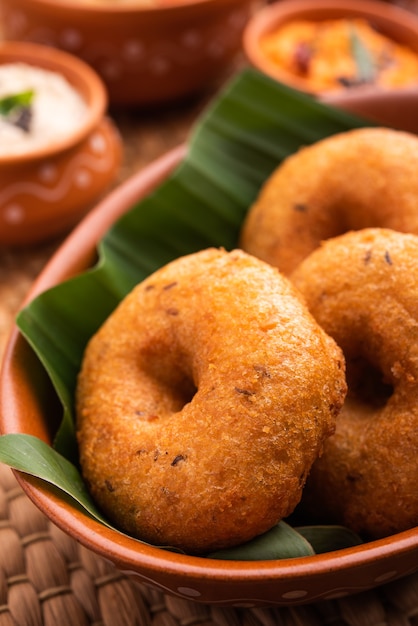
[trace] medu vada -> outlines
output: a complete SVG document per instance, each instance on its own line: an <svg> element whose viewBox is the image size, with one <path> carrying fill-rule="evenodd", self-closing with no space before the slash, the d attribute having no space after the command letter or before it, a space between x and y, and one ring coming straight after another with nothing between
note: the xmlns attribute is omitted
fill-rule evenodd
<svg viewBox="0 0 418 626"><path fill-rule="evenodd" d="M388 229L371 228L345 234L327 241L302 262L292 275L292 281L302 293L312 314L325 331L332 336L343 350L346 360L348 391L346 400L337 421L336 433L325 442L323 455L314 465L307 482L301 508L313 520L319 521L317 512L321 512L321 519L346 525L366 538L380 538L418 525L417 457L418 443L418 236L396 232Z"/></svg>
<svg viewBox="0 0 418 626"><path fill-rule="evenodd" d="M176 547L194 555L242 543L272 527L295 508L311 466L322 449L324 440L334 431L336 417L346 394L345 367L341 350L314 320L289 281L275 269L241 251L209 249L176 259L147 278L129 293L88 343L79 376L77 391L77 431L82 472L92 496L110 520L124 532L155 545Z"/></svg>
<svg viewBox="0 0 418 626"><path fill-rule="evenodd" d="M303 148L283 161L266 182L254 204L250 208L242 227L240 246L246 251L279 268L285 275L289 275L301 261L324 240L340 235L348 231L371 227L379 227L418 234L418 176L418 137L409 133L383 128L360 128L337 134Z"/></svg>

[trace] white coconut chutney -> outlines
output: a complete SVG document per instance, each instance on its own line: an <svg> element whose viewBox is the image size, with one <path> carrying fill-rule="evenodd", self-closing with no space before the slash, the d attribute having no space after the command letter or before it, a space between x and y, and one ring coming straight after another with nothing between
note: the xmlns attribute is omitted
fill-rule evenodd
<svg viewBox="0 0 418 626"><path fill-rule="evenodd" d="M0 113L0 156L26 153L38 148L46 146L71 134L84 121L87 111L87 105L78 91L61 74L23 63L0 64L0 105L4 98L17 97L24 92L32 91L33 95L27 113L24 127L19 126L12 114Z"/></svg>

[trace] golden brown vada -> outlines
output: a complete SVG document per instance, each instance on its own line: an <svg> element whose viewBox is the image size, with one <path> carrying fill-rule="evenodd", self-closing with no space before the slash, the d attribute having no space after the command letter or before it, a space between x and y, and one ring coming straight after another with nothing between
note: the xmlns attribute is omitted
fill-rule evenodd
<svg viewBox="0 0 418 626"><path fill-rule="evenodd" d="M321 450L325 439L334 431L335 419L346 393L344 362L341 351L315 322L292 285L277 270L243 252L210 249L175 260L154 273L128 295L89 342L79 376L77 394L77 431L82 471L91 494L111 521L124 531L149 543L176 547L192 553L202 553L242 543L267 530L292 511L299 500L308 471Z"/></svg>
<svg viewBox="0 0 418 626"><path fill-rule="evenodd" d="M292 276L292 280L305 298L310 310L320 325L333 337L343 350L346 359L348 395L338 419L335 434L325 442L323 457L315 462L305 488L302 507L312 520L342 523L368 538L383 537L418 525L417 457L418 451L418 236L384 229L365 229L328 240L301 263Z"/></svg>
<svg viewBox="0 0 418 626"><path fill-rule="evenodd" d="M242 228L240 246L248 252L279 268L284 274L289 275L302 260L324 240L340 235L348 231L371 227L381 227L418 234L418 137L409 133L383 128L361 128L338 134L301 149L283 162L266 182L257 199L249 211Z"/></svg>

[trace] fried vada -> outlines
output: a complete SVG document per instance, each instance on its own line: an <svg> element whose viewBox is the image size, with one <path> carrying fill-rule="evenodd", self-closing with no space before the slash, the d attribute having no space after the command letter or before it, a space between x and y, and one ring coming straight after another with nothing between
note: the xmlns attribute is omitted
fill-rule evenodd
<svg viewBox="0 0 418 626"><path fill-rule="evenodd" d="M289 275L302 260L324 240L340 235L348 231L371 227L380 227L418 234L418 137L409 133L383 128L361 128L334 135L304 148L287 158L268 179L254 204L250 208L242 228L240 246L246 251L279 268L284 274Z"/></svg>
<svg viewBox="0 0 418 626"><path fill-rule="evenodd" d="M332 336L343 350L346 359L348 394L338 419L335 434L326 441L322 457L315 462L306 485L301 508L311 521L344 524L368 539L381 538L418 525L417 457L418 445L418 236L384 229L365 229L328 240L301 263L292 275L292 281L302 293L312 314L325 331Z"/></svg>
<svg viewBox="0 0 418 626"><path fill-rule="evenodd" d="M155 272L130 292L88 343L77 384L77 432L82 472L90 492L108 519L123 531L151 544L176 547L194 555L243 543L267 530L292 511L300 499L308 470L321 451L326 438L331 435L346 392L344 361L341 350L313 319L291 283L274 268L241 251L209 249L177 259Z"/></svg>

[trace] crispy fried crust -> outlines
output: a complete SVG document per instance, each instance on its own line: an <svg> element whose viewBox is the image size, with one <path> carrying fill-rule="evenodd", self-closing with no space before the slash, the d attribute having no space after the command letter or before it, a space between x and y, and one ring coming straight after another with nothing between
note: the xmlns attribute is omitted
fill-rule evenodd
<svg viewBox="0 0 418 626"><path fill-rule="evenodd" d="M266 183L255 203L250 209L242 229L240 247L252 254L279 268L286 275L290 274L300 262L325 239L340 235L349 230L357 230L368 227L381 227L418 234L418 137L404 132L380 128L362 128L335 135L302 149L283 162Z"/></svg>
<svg viewBox="0 0 418 626"><path fill-rule="evenodd" d="M335 419L346 393L343 353L315 322L288 280L266 264L238 250L233 252L211 249L176 260L155 273L132 291L88 344L79 378L77 393L77 432L83 473L92 494L109 518L123 530L153 544L175 546L196 554L237 544L265 531L291 512L300 498L306 475L328 436L334 431Z"/></svg>
<svg viewBox="0 0 418 626"><path fill-rule="evenodd" d="M418 525L417 457L418 443L418 237L385 229L367 229L346 234L326 242L299 265L292 277L294 284L301 290L312 313L318 322L343 349L347 363L348 396L337 422L336 433L325 444L323 456L314 465L303 496L303 509L315 520L342 523L369 538L378 538Z"/></svg>

